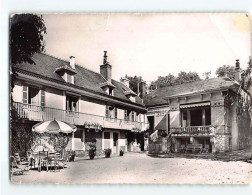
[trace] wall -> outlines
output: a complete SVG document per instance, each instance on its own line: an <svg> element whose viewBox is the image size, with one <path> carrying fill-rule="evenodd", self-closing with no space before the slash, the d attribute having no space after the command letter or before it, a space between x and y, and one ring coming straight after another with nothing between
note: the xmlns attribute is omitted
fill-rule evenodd
<svg viewBox="0 0 252 195"><path fill-rule="evenodd" d="M61 109L65 110L66 99L65 95L64 95L62 90L59 90L54 88L46 87L45 90L45 106L48 107L54 108Z"/></svg>
<svg viewBox="0 0 252 195"><path fill-rule="evenodd" d="M105 105L103 105L98 102L91 102L90 98L87 98L82 96L79 101L79 105L80 107L79 112L91 114L95 115L104 116L105 116L105 107L106 109Z"/></svg>

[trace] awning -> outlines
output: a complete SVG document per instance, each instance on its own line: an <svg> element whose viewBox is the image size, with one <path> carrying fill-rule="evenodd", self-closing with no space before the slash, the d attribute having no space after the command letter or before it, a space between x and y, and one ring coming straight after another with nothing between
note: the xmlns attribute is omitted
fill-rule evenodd
<svg viewBox="0 0 252 195"><path fill-rule="evenodd" d="M180 105L180 108L192 108L197 107L210 106L210 102L203 102L205 103L200 103L190 104L184 105Z"/></svg>

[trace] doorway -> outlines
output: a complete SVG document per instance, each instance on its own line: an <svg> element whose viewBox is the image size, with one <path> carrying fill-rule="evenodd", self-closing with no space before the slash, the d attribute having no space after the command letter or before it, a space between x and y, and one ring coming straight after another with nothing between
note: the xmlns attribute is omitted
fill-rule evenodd
<svg viewBox="0 0 252 195"><path fill-rule="evenodd" d="M113 154L119 153L118 152L118 133L117 132L113 132Z"/></svg>

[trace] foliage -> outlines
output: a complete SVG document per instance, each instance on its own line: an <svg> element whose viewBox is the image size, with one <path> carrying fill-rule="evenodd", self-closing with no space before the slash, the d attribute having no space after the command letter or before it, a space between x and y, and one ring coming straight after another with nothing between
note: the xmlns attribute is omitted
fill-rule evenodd
<svg viewBox="0 0 252 195"><path fill-rule="evenodd" d="M124 152L123 150L120 150L120 156L123 156Z"/></svg>
<svg viewBox="0 0 252 195"><path fill-rule="evenodd" d="M32 14L16 14L11 18L10 27L11 27L10 32L10 49L11 63L14 64L18 64L23 62L27 62L33 64L35 64L33 60L31 58L33 54L39 52L43 52L45 47L45 43L43 37L44 34L46 34L46 27L43 19L42 16L40 16Z"/></svg>
<svg viewBox="0 0 252 195"><path fill-rule="evenodd" d="M189 82L201 80L198 74L199 73L193 72L189 72L187 73L182 71L182 72L179 73L175 81L175 84L178 85L185 83L188 83Z"/></svg>
<svg viewBox="0 0 252 195"><path fill-rule="evenodd" d="M136 93L140 93L142 90L142 86L140 84L141 82L145 82L142 78L141 76L133 76L135 77L125 75L125 78L129 79L129 88Z"/></svg>
<svg viewBox="0 0 252 195"><path fill-rule="evenodd" d="M235 79L235 67L233 66L228 65L224 65L222 66L218 68L217 67L216 73L217 77L222 77L226 76L233 80Z"/></svg>
<svg viewBox="0 0 252 195"><path fill-rule="evenodd" d="M66 147L69 141L69 137L65 134L61 133L55 134L45 133L41 134L39 133L33 132L33 148L35 148L40 145L41 145L41 141L43 138L44 137L49 137L48 144L52 145L55 151L63 151ZM46 145L44 145L43 146L46 150Z"/></svg>
<svg viewBox="0 0 252 195"><path fill-rule="evenodd" d="M193 72L188 72L188 73L181 71L176 78L173 74L167 74L169 75L162 77L163 76L159 76L157 80L151 82L151 86L157 86L159 88L170 86L179 85L185 83L186 83L194 81L201 80L201 79L198 74L199 73Z"/></svg>
<svg viewBox="0 0 252 195"><path fill-rule="evenodd" d="M206 80L211 78L211 71L207 71L209 72L204 72L203 75L205 77L205 81Z"/></svg>
<svg viewBox="0 0 252 195"><path fill-rule="evenodd" d="M89 146L90 147L89 150L89 155L90 159L94 159L94 157L96 154L96 147L95 143L90 143Z"/></svg>

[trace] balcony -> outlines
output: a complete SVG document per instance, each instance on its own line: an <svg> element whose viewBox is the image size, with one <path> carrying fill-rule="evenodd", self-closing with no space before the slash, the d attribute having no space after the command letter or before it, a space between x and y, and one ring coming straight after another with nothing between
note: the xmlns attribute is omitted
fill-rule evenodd
<svg viewBox="0 0 252 195"><path fill-rule="evenodd" d="M185 127L171 128L170 130L173 136L174 135L214 135L215 131L215 127L210 125L211 126L195 126Z"/></svg>
<svg viewBox="0 0 252 195"><path fill-rule="evenodd" d="M58 120L67 122L71 124L84 126L84 124L90 124L90 126L99 124L102 128L111 128L116 129L144 131L148 129L148 123L139 122L133 121L128 121L121 119L105 118L107 117L102 116L89 114L85 113L75 112L59 109L47 107L43 107L15 102L13 104L13 108L17 113L18 118L22 119L26 119L32 121L37 121Z"/></svg>

